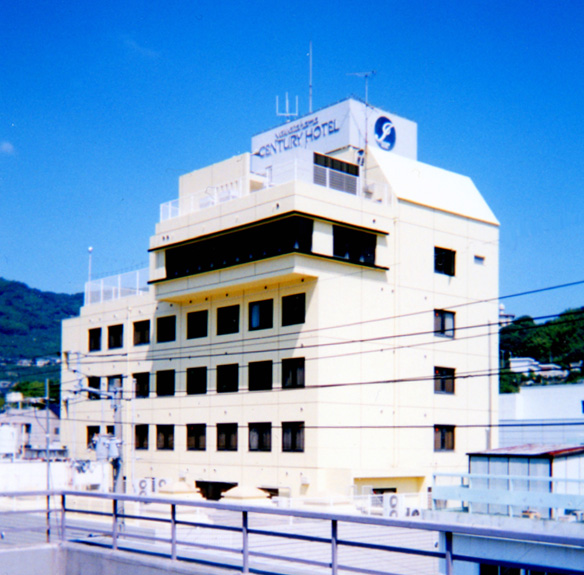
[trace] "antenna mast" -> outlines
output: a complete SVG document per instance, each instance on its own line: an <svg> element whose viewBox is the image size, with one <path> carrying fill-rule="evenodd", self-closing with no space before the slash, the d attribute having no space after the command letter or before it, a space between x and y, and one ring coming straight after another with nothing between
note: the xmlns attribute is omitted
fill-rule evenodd
<svg viewBox="0 0 584 575"><path fill-rule="evenodd" d="M290 122L290 118L298 116L298 96L296 96L296 108L295 112L290 112L289 103L288 92L286 92L285 101L285 112L279 112L279 103L278 96L276 96L276 112L277 116L282 116L286 117L286 122Z"/></svg>
<svg viewBox="0 0 584 575"><path fill-rule="evenodd" d="M312 113L313 109L312 104L312 92L313 88L312 83L312 41L310 41L309 46L309 54L308 52L309 60L309 113Z"/></svg>
<svg viewBox="0 0 584 575"><path fill-rule="evenodd" d="M367 106L368 104L368 81L370 77L374 77L377 71L373 70L368 72L352 73L347 74L347 75L356 76L358 77L365 78L365 102Z"/></svg>

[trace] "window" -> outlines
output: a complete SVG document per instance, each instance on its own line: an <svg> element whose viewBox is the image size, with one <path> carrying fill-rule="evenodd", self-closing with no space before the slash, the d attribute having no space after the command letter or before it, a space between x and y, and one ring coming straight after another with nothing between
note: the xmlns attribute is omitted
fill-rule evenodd
<svg viewBox="0 0 584 575"><path fill-rule="evenodd" d="M334 225L333 228L333 256L357 264L375 264L375 254L377 238L375 234L372 233Z"/></svg>
<svg viewBox="0 0 584 575"><path fill-rule="evenodd" d="M157 425L157 450L174 450L174 425Z"/></svg>
<svg viewBox="0 0 584 575"><path fill-rule="evenodd" d="M150 343L150 320L144 320L140 321L134 322L134 346L145 345Z"/></svg>
<svg viewBox="0 0 584 575"><path fill-rule="evenodd" d="M89 334L88 341L88 348L90 352L97 351L101 351L101 328L93 328L89 329L88 336Z"/></svg>
<svg viewBox="0 0 584 575"><path fill-rule="evenodd" d="M114 437L115 437L115 426L113 425L110 425L106 426L106 434L111 436Z"/></svg>
<svg viewBox="0 0 584 575"><path fill-rule="evenodd" d="M454 312L442 310L434 310L434 334L446 337L454 338L455 330L455 316Z"/></svg>
<svg viewBox="0 0 584 575"><path fill-rule="evenodd" d="M286 326L305 323L305 292L296 294L282 297L282 326Z"/></svg>
<svg viewBox="0 0 584 575"><path fill-rule="evenodd" d="M272 361L267 359L266 361L250 362L248 365L248 387L249 391L270 390L272 389L273 370Z"/></svg>
<svg viewBox="0 0 584 575"><path fill-rule="evenodd" d="M237 451L237 440L238 428L237 423L225 423L223 424L217 424L217 451Z"/></svg>
<svg viewBox="0 0 584 575"><path fill-rule="evenodd" d="M191 312L187 314L187 339L191 339L207 337L208 333L208 310L203 310L201 311Z"/></svg>
<svg viewBox="0 0 584 575"><path fill-rule="evenodd" d="M100 391L101 389L101 377L92 377L87 378L88 387ZM91 400L96 400L101 399L101 395L98 393L94 393L90 391L88 394L88 398Z"/></svg>
<svg viewBox="0 0 584 575"><path fill-rule="evenodd" d="M239 305L235 305L219 308L217 309L217 335L223 335L237 333L239 332Z"/></svg>
<svg viewBox="0 0 584 575"><path fill-rule="evenodd" d="M455 370L453 368L439 367L434 367L434 389L435 393L454 394Z"/></svg>
<svg viewBox="0 0 584 575"><path fill-rule="evenodd" d="M217 366L217 372L216 376L217 380L217 393L238 392L238 388L239 364L225 364Z"/></svg>
<svg viewBox="0 0 584 575"><path fill-rule="evenodd" d="M100 426L95 426L91 425L93 426L87 426L86 431L86 437L87 445L88 447L93 444L94 437L99 435L100 433Z"/></svg>
<svg viewBox="0 0 584 575"><path fill-rule="evenodd" d="M149 446L148 447L149 432L149 428L148 424L136 424L135 427L135 450L147 450Z"/></svg>
<svg viewBox="0 0 584 575"><path fill-rule="evenodd" d="M304 422L282 422L282 451L287 452L304 452Z"/></svg>
<svg viewBox="0 0 584 575"><path fill-rule="evenodd" d="M258 330L269 329L273 327L273 300L271 299L249 303L249 331Z"/></svg>
<svg viewBox="0 0 584 575"><path fill-rule="evenodd" d="M187 395L206 394L207 392L207 368L204 366L199 367L187 368L186 375L186 391Z"/></svg>
<svg viewBox="0 0 584 575"><path fill-rule="evenodd" d="M135 386L135 398L145 398L149 397L150 391L150 373L146 372L132 374L133 375Z"/></svg>
<svg viewBox="0 0 584 575"><path fill-rule="evenodd" d="M204 451L206 450L206 424L187 424L187 450Z"/></svg>
<svg viewBox="0 0 584 575"><path fill-rule="evenodd" d="M291 358L282 360L282 388L301 388L305 386L305 358Z"/></svg>
<svg viewBox="0 0 584 575"><path fill-rule="evenodd" d="M157 343L163 343L175 341L176 337L176 316L172 315L173 316L166 316L157 318Z"/></svg>
<svg viewBox="0 0 584 575"><path fill-rule="evenodd" d="M271 423L267 422L268 423L249 423L249 451L271 451Z"/></svg>
<svg viewBox="0 0 584 575"><path fill-rule="evenodd" d="M175 393L175 370L162 370L156 372L156 392L157 396L173 396Z"/></svg>
<svg viewBox="0 0 584 575"><path fill-rule="evenodd" d="M485 257L484 256L476 255L474 257L474 263L477 265L484 265L485 261Z"/></svg>
<svg viewBox="0 0 584 575"><path fill-rule="evenodd" d="M434 451L453 451L455 443L454 433L455 427L450 425L434 425Z"/></svg>
<svg viewBox="0 0 584 575"><path fill-rule="evenodd" d="M443 274L449 276L455 276L455 260L456 252L447 248L435 247L434 250L434 269L435 273Z"/></svg>
<svg viewBox="0 0 584 575"><path fill-rule="evenodd" d="M108 326L108 349L114 349L123 347L123 324Z"/></svg>

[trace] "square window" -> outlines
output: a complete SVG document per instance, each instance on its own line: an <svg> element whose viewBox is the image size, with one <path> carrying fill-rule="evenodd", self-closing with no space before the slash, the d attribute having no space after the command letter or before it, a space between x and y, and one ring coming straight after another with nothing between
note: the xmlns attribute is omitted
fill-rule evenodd
<svg viewBox="0 0 584 575"><path fill-rule="evenodd" d="M150 391L150 373L146 372L132 374L133 375L135 387L135 398L145 398L149 397Z"/></svg>
<svg viewBox="0 0 584 575"><path fill-rule="evenodd" d="M237 333L239 332L239 305L234 305L218 308L217 311L217 335L223 335Z"/></svg>
<svg viewBox="0 0 584 575"><path fill-rule="evenodd" d="M450 338L454 338L455 330L455 313L453 312L442 310L434 310L434 334Z"/></svg>
<svg viewBox="0 0 584 575"><path fill-rule="evenodd" d="M174 450L174 425L157 425L157 450Z"/></svg>
<svg viewBox="0 0 584 575"><path fill-rule="evenodd" d="M270 390L272 389L273 371L273 363L270 359L265 361L251 362L248 365L248 387L249 391Z"/></svg>
<svg viewBox="0 0 584 575"><path fill-rule="evenodd" d="M435 247L434 250L434 272L450 276L455 276L455 260L456 252L447 248Z"/></svg>
<svg viewBox="0 0 584 575"><path fill-rule="evenodd" d="M97 435L98 437L100 433L100 426L96 426L92 425L93 426L87 426L86 431L86 436L87 446L93 445Z"/></svg>
<svg viewBox="0 0 584 575"><path fill-rule="evenodd" d="M260 423L249 423L249 451L271 451L271 423L267 422Z"/></svg>
<svg viewBox="0 0 584 575"><path fill-rule="evenodd" d="M136 424L135 427L135 450L147 450L149 446L148 444L149 436L149 424Z"/></svg>
<svg viewBox="0 0 584 575"><path fill-rule="evenodd" d="M101 389L101 377L88 377L87 379L88 387L100 391ZM101 394L98 393L88 392L88 398L91 400L97 400L101 399Z"/></svg>
<svg viewBox="0 0 584 575"><path fill-rule="evenodd" d="M273 300L271 299L249 303L249 331L257 330L270 329L273 327Z"/></svg>
<svg viewBox="0 0 584 575"><path fill-rule="evenodd" d="M157 343L163 343L175 341L176 337L176 316L172 315L173 316L166 316L157 318Z"/></svg>
<svg viewBox="0 0 584 575"><path fill-rule="evenodd" d="M115 437L115 426L113 425L109 425L107 426L106 427L106 434L110 436Z"/></svg>
<svg viewBox="0 0 584 575"><path fill-rule="evenodd" d="M217 424L217 451L237 451L238 439L238 428L237 423L224 423L222 424Z"/></svg>
<svg viewBox="0 0 584 575"><path fill-rule="evenodd" d="M208 310L200 310L202 311L191 312L187 314L187 339L203 338L208 336Z"/></svg>
<svg viewBox="0 0 584 575"><path fill-rule="evenodd" d="M122 391L122 375L116 375L107 377L107 391L111 393L117 393Z"/></svg>
<svg viewBox="0 0 584 575"><path fill-rule="evenodd" d="M156 372L156 392L157 396L174 396L175 392L175 370L162 370Z"/></svg>
<svg viewBox="0 0 584 575"><path fill-rule="evenodd" d="M207 392L207 370L206 366L201 366L199 367L187 368L186 377L186 391L187 395L206 394Z"/></svg>
<svg viewBox="0 0 584 575"><path fill-rule="evenodd" d="M453 368L439 367L434 367L434 389L435 393L454 394L455 376L455 371Z"/></svg>
<svg viewBox="0 0 584 575"><path fill-rule="evenodd" d="M282 326L286 326L305 323L305 292L291 295L282 297Z"/></svg>
<svg viewBox="0 0 584 575"><path fill-rule="evenodd" d="M90 352L97 351L101 351L101 328L93 328L89 329L88 336L88 348Z"/></svg>
<svg viewBox="0 0 584 575"><path fill-rule="evenodd" d="M290 358L282 360L282 383L281 381L282 388L301 388L305 386L305 358Z"/></svg>
<svg viewBox="0 0 584 575"><path fill-rule="evenodd" d="M204 451L206 450L206 424L187 424L187 450Z"/></svg>
<svg viewBox="0 0 584 575"><path fill-rule="evenodd" d="M108 326L108 349L114 349L123 347L123 324Z"/></svg>
<svg viewBox="0 0 584 575"><path fill-rule="evenodd" d="M216 369L217 387L217 393L238 392L238 388L239 364L225 364L223 365L218 365Z"/></svg>
<svg viewBox="0 0 584 575"><path fill-rule="evenodd" d="M282 452L304 452L304 422L282 422Z"/></svg>
<svg viewBox="0 0 584 575"><path fill-rule="evenodd" d="M434 425L434 451L454 451L455 442L454 440L455 426L449 425Z"/></svg>
<svg viewBox="0 0 584 575"><path fill-rule="evenodd" d="M140 321L134 322L134 346L145 345L150 343L150 320L144 320Z"/></svg>

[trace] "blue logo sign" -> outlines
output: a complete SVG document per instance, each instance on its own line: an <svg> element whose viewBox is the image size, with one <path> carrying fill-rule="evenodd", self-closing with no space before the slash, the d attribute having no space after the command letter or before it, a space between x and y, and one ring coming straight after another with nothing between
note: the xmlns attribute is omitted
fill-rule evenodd
<svg viewBox="0 0 584 575"><path fill-rule="evenodd" d="M396 130L391 120L384 116L380 116L377 120L374 127L374 134L378 145L384 150L388 151L392 150L395 145L396 139Z"/></svg>

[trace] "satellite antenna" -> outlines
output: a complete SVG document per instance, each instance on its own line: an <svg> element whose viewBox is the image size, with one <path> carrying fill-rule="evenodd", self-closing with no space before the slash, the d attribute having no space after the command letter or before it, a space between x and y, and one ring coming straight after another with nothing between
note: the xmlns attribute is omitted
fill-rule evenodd
<svg viewBox="0 0 584 575"><path fill-rule="evenodd" d="M371 76L371 78L376 75L376 72L377 71L373 70L368 72L353 73L349 73L346 75L361 77L361 78L365 78L365 104L368 105L368 81Z"/></svg>
<svg viewBox="0 0 584 575"><path fill-rule="evenodd" d="M288 92L286 92L285 101L285 111L280 113L279 108L279 100L277 95L276 98L276 112L277 116L282 116L286 117L286 122L290 122L290 118L298 116L298 96L296 96L296 108L295 112L290 112L289 105L289 101Z"/></svg>

